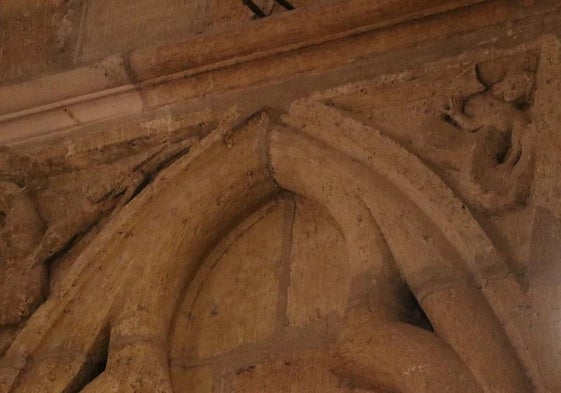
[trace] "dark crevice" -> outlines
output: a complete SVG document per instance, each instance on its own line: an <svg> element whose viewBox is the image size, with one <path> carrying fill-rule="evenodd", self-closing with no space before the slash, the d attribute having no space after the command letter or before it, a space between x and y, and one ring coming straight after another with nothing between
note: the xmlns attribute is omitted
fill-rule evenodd
<svg viewBox="0 0 561 393"><path fill-rule="evenodd" d="M505 143L497 153L495 157L496 161L500 164L501 164L505 163L512 149L512 139L511 132L509 132L505 137Z"/></svg>
<svg viewBox="0 0 561 393"><path fill-rule="evenodd" d="M45 259L42 263L45 264L48 273L47 284L45 287L44 299L47 298L50 291L51 276L51 272L53 264L61 258L72 250L80 240L94 228L98 225L105 216L101 215L98 217L89 224L72 236L68 242L63 246Z"/></svg>
<svg viewBox="0 0 561 393"><path fill-rule="evenodd" d="M83 230L82 230L75 234L60 248L46 258L42 263L46 265L46 266L50 268L54 262L63 256L71 250L78 242L82 237L85 234L95 226L99 220L96 221Z"/></svg>
<svg viewBox="0 0 561 393"><path fill-rule="evenodd" d="M127 204L137 196L139 195L141 191L147 187L153 180L152 176L148 175L144 175L142 180L135 189L132 193L130 197L127 201L124 201L124 204Z"/></svg>
<svg viewBox="0 0 561 393"><path fill-rule="evenodd" d="M178 159L188 153L190 149L190 147L186 147L182 149L181 149L172 155L161 162L154 170L149 173L151 176L165 169Z"/></svg>
<svg viewBox="0 0 561 393"><path fill-rule="evenodd" d="M484 91L482 92L486 92L489 91L492 86L492 83L485 80L485 78L483 76L481 68L481 65L477 64L475 67L475 74L478 81L484 86Z"/></svg>
<svg viewBox="0 0 561 393"><path fill-rule="evenodd" d="M271 15L263 11L254 1L250 0L242 0L242 3L253 12L255 17L258 18L263 18ZM296 8L289 1L285 0L274 0L275 2L287 10L293 10Z"/></svg>
<svg viewBox="0 0 561 393"><path fill-rule="evenodd" d="M521 101L523 102L517 102L514 104L517 109L525 112L529 110L532 104L526 101Z"/></svg>
<svg viewBox="0 0 561 393"><path fill-rule="evenodd" d="M429 319L420 305L414 295L410 292L406 299L406 303L409 314L407 320L407 322L422 329L433 332L434 329Z"/></svg>
<svg viewBox="0 0 561 393"><path fill-rule="evenodd" d="M109 201L118 199L125 194L126 190L122 190L117 192L118 188L112 188L112 189L104 194L98 199L94 200L93 202L97 204Z"/></svg>
<svg viewBox="0 0 561 393"><path fill-rule="evenodd" d="M242 0L243 4L251 10L257 18L262 18L268 16L260 7L251 0Z"/></svg>
<svg viewBox="0 0 561 393"><path fill-rule="evenodd" d="M87 385L93 381L104 372L107 366L109 347L109 328L106 327L100 331L94 343L89 351L86 355L86 360L83 365L74 378L66 392L69 393L77 393L83 390Z"/></svg>
<svg viewBox="0 0 561 393"><path fill-rule="evenodd" d="M141 193L140 192L146 188L150 184L151 184L158 174L163 170L167 168L180 158L185 155L190 151L190 147L186 147L178 151L169 157L164 160L149 172L145 173L141 171L143 178L131 195L125 203L126 204L128 203Z"/></svg>
<svg viewBox="0 0 561 393"><path fill-rule="evenodd" d="M443 121L449 124L455 128L460 129L462 128L458 125L458 124L451 116L447 115L443 115L442 118Z"/></svg>
<svg viewBox="0 0 561 393"><path fill-rule="evenodd" d="M71 250L86 231L82 233L78 233L73 236L70 240L59 249L50 255L41 263L44 264L47 274L47 275L43 289L43 293L42 298L39 305L43 303L48 298L50 291L52 271L52 267L55 262L60 258L61 258ZM32 313L35 311L34 309Z"/></svg>
<svg viewBox="0 0 561 393"><path fill-rule="evenodd" d="M283 7L288 10L294 10L295 8L291 3L285 0L276 0L274 1Z"/></svg>
<svg viewBox="0 0 561 393"><path fill-rule="evenodd" d="M50 267L56 260L71 250L81 237L85 233L92 227L88 226L89 227L85 230L75 234L70 238L66 244L65 244L59 249L46 258L43 263Z"/></svg>

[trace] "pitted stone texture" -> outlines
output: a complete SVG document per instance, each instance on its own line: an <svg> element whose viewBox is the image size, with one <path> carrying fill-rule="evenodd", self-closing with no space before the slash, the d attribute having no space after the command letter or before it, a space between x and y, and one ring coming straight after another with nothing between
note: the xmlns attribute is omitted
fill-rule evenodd
<svg viewBox="0 0 561 393"><path fill-rule="evenodd" d="M330 357L324 354L311 352L298 355L271 360L252 367L240 370L230 383L227 393L256 393L260 392L277 393L306 393L311 391L329 393L355 393L380 392L376 390L365 390L358 387L354 387L352 383L339 378L329 370L332 366Z"/></svg>
<svg viewBox="0 0 561 393"><path fill-rule="evenodd" d="M201 30L205 11L205 0L193 0L189 1L179 0L167 1L164 7L159 0L143 0L131 2L126 0L121 1L107 0L92 0L88 6L88 12L85 20L80 60L89 61L114 53L159 43L172 39L176 40Z"/></svg>
<svg viewBox="0 0 561 393"><path fill-rule="evenodd" d="M283 226L285 205L281 204L275 207L272 211L239 237L235 243L231 245L219 259L204 284L195 301L191 316L191 325L186 342L193 345L200 358L207 358L223 354L239 346L254 343L262 340L273 334L276 324L279 288L280 260L283 254Z"/></svg>
<svg viewBox="0 0 561 393"><path fill-rule="evenodd" d="M334 221L327 213L310 203L299 199L297 204L293 232L293 246L290 264L290 275L291 281L288 293L288 318L291 325L300 326L306 325L331 313L344 313L350 289L350 271L345 242Z"/></svg>
<svg viewBox="0 0 561 393"><path fill-rule="evenodd" d="M173 366L171 369L171 376L173 383L175 393L213 393L217 391L213 386L213 379L212 372L209 366L202 366L185 368L178 366Z"/></svg>
<svg viewBox="0 0 561 393"><path fill-rule="evenodd" d="M46 1L16 0L18 1L0 1L0 19L1 23L0 44L0 85L29 75L52 71L71 64L77 39L83 1L79 0L70 1L50 0Z"/></svg>
<svg viewBox="0 0 561 393"><path fill-rule="evenodd" d="M207 16L205 22L206 28L213 28L223 26L230 26L239 23L248 21L252 19L253 14L241 1L237 2L233 2L230 0L209 0L207 7Z"/></svg>

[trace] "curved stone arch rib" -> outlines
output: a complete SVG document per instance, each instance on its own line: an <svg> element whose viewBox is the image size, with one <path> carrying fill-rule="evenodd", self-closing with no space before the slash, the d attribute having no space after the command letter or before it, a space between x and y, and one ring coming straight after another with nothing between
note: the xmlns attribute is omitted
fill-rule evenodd
<svg viewBox="0 0 561 393"><path fill-rule="evenodd" d="M61 316L68 312L67 307L83 293L91 289L85 288L89 282L95 282L96 277L100 276L100 266L104 259L126 259L120 247L115 247L128 236L131 217L143 211L152 198L164 187L169 180L181 175L192 162L202 155L212 146L219 143L228 136L236 133L226 123L205 138L198 144L189 150L189 154L167 169L165 173L155 179L154 185L131 201L118 215L114 216L101 233L97 235L73 264L60 286L60 290L54 293L50 297L33 315L0 361L0 392L10 391L16 385L16 381L21 372L26 366L27 359L31 358L38 351L40 346L50 331L56 329L56 324ZM113 271L111 276L114 282L107 285L114 286L118 276L125 276L124 269L126 264L120 263L112 267ZM106 323L109 311L98 311ZM116 296L113 289L111 295Z"/></svg>
<svg viewBox="0 0 561 393"><path fill-rule="evenodd" d="M446 344L435 335L400 321L402 308L397 303L403 298L401 279L393 268L390 255L379 254L361 255L360 249L368 247L367 241L372 241L379 229L371 210L361 197L361 193L372 191L360 187L353 181L355 173L346 170L350 168L335 158L338 152L327 149L309 138L298 136L282 128L277 128L272 132L271 145L271 158L275 177L282 187L317 203L326 209L341 229L347 243L350 258L371 258L377 272L373 303L369 305L374 313L375 320L369 321L367 331L349 329L348 339L343 340L336 355L340 359L339 372L364 380L368 384L385 387L391 391L410 392L431 392L436 387L446 387L454 392L481 392L480 387L462 361ZM421 369L424 371L403 374L404 369ZM359 181L372 179L365 170ZM349 249L354 245L359 245L356 250ZM392 353L391 360L385 356ZM361 375L356 375L357 370L361 371Z"/></svg>
<svg viewBox="0 0 561 393"><path fill-rule="evenodd" d="M505 262L483 230L462 202L442 180L422 163L420 159L378 131L359 122L319 102L304 99L293 104L288 113L283 119L287 124L320 143L342 153L361 163L390 182L422 211L430 214L430 219L437 227L459 256L479 286L493 311L501 322L518 355L536 383L541 377L529 349L532 345L527 342L530 335L524 329L524 315L518 311L527 307L528 300L520 285L510 272Z"/></svg>
<svg viewBox="0 0 561 393"><path fill-rule="evenodd" d="M337 149L321 147L319 157L331 173L340 173L334 169L339 163L348 169L351 176L357 175L358 181L346 178L336 179L336 186L355 196L372 194L375 199L362 198L362 202L386 229L388 217L383 217L384 208L392 209L392 203L371 182L374 177L393 180L397 185L411 181L405 172L396 171L389 175L388 166L376 175L376 168L362 162L372 144L381 144L372 152L388 146L390 163L406 159L409 153L375 134L369 135L373 142L347 140L333 125L342 126L341 119L333 119L333 113L321 113L320 118L328 122L335 120L324 136L311 142L309 137L294 136L276 129L270 144L274 180L269 172L268 162L264 158L264 136L270 126L265 116L254 118L247 127L228 135L226 144L219 140L225 136L217 133L199 155L194 152L170 167L139 198L128 205L116 219L80 258L68 281L68 290L44 304L32 318L0 363L0 392L59 392L76 390L80 383L77 377L83 372L84 360L79 355L62 367L55 361L57 354L78 354L87 355L96 350L105 329L110 328L109 360L106 370L83 392L106 391L171 392L167 362L166 342L173 313L179 301L179 297L207 250L233 225L279 190L273 180L306 196L305 191L289 186L296 176L286 181L280 174L283 165L293 171L293 175L309 176L310 154L318 145L333 145L331 138L338 142ZM508 375L520 371L508 352L505 366L509 370ZM517 378L512 392L523 392L524 381ZM487 388L495 383L472 369ZM490 312L488 321L491 331L500 333ZM412 196L401 191L390 193L390 197L402 194ZM437 306L433 314L437 318L442 309ZM60 332L65 332L68 336L60 340ZM194 193L192 184L197 184L199 189ZM455 347L455 340L449 339L450 346ZM442 329L445 334L449 326L444 325ZM303 133L308 133L309 129L302 127ZM502 379L497 386L507 383Z"/></svg>
<svg viewBox="0 0 561 393"><path fill-rule="evenodd" d="M79 258L67 281L68 290L49 300L35 313L0 363L0 392L52 392L75 391L87 381L81 380L87 356L99 351L99 337L109 330L109 356L106 370L83 391L100 391L171 392L167 363L167 337L170 323L184 286L206 253L222 234L279 191L269 174L263 149L264 134L268 128L268 116L259 114L239 129L216 133L204 142L199 151L188 155L163 172L147 190L122 210L118 216ZM62 364L61 355L79 354Z"/></svg>
<svg viewBox="0 0 561 393"><path fill-rule="evenodd" d="M306 135L301 135L285 130L274 130L271 140L271 156L275 177L281 186L294 192L312 198L343 188L349 195L349 200L353 197L362 199L378 223L406 280L416 295L426 289L422 287L426 275L437 273L441 277L431 277L443 282L443 286L427 291L425 311L439 334L458 354L474 374L485 391L502 390L523 393L529 391L525 374L499 322L480 291L465 279L468 274L460 260L442 237L430 245L423 241L424 233L434 234L439 229L431 228L430 221L420 213L416 205L408 201L384 176L341 152L330 148ZM406 386L392 386L400 391L410 391ZM478 324L470 323L477 317Z"/></svg>
<svg viewBox="0 0 561 393"><path fill-rule="evenodd" d="M446 228L447 237L459 252L472 270L474 275L484 285L484 281L506 276L508 268L495 248L480 227L471 216L463 204L447 186L415 156L373 128L366 126L347 116L318 102L303 100L293 104L288 114L283 119L287 124L322 143L359 161L386 178L419 206L422 211L431 212L431 219L442 228Z"/></svg>

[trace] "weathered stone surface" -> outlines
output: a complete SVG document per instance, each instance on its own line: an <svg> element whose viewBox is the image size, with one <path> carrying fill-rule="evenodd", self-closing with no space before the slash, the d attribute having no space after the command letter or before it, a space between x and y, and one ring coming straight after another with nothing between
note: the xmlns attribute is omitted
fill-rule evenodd
<svg viewBox="0 0 561 393"><path fill-rule="evenodd" d="M70 66L72 62L78 39L82 8L85 2L81 0L65 1L53 0L37 1L25 0L23 1L3 1L0 5L0 14L2 34L0 34L0 85L15 80L35 74L51 71Z"/></svg>
<svg viewBox="0 0 561 393"><path fill-rule="evenodd" d="M558 125L561 120L561 114L556 103L555 93L561 87L561 72L559 67L561 63L561 43L552 37L548 37L544 42L542 56L543 60L537 78L550 88L536 91L536 113L538 134L540 154L536 156L536 169L535 190L532 196L535 204L533 229L534 235L531 241L531 249L528 257L532 262L529 267L530 279L534 276L543 277L535 281L532 285L539 292L538 287L544 285L543 279L550 290L559 286L555 272L558 267L557 249L556 245L559 234L559 222L561 218L561 195L559 185L559 174L561 158L558 153L561 142ZM560 304L548 301L543 304L552 305L555 310ZM545 312L545 314L555 315L555 312Z"/></svg>
<svg viewBox="0 0 561 393"><path fill-rule="evenodd" d="M214 379L211 370L209 366L202 366L186 368L177 366L171 368L171 378L173 382L174 390L177 393L213 393L219 390L214 388Z"/></svg>
<svg viewBox="0 0 561 393"><path fill-rule="evenodd" d="M483 392L471 374L452 350L431 333L413 326L394 321L385 321L377 316L375 312L358 308L348 314L341 333L341 340L335 350L335 357L332 368L357 386L375 386L382 392L406 391L417 392L431 392L436 385L443 391L456 392ZM395 367L403 370L398 375L389 370Z"/></svg>
<svg viewBox="0 0 561 393"><path fill-rule="evenodd" d="M126 1L90 0L87 9L80 52L80 61L95 60L113 53L117 53L164 42L201 31L203 26L206 2L201 0L191 1L178 0L167 3L165 7L159 5L157 0L146 0L131 2Z"/></svg>
<svg viewBox="0 0 561 393"><path fill-rule="evenodd" d="M125 69L123 58L119 56L111 56L99 62L89 65L50 75L43 76L15 84L2 87L0 98L0 115L7 115L62 101L75 99L80 96L96 93L125 85L130 82Z"/></svg>
<svg viewBox="0 0 561 393"><path fill-rule="evenodd" d="M280 285L280 274L285 242L285 218L287 206L286 202L271 206L270 212L246 231L215 261L210 261L214 266L199 292L188 317L190 323L184 340L194 350L195 356L204 359L223 354L239 346L251 344L263 340L272 335L277 325L277 308Z"/></svg>
<svg viewBox="0 0 561 393"><path fill-rule="evenodd" d="M332 1L329 7L316 7L304 8L294 13L281 15L277 18L261 19L253 24L245 24L230 34L212 34L188 38L183 41L137 51L131 55L131 67L137 80L144 81L166 74L185 72L199 68L216 68L227 62L236 64L250 53L255 55L250 58L260 58L269 53L289 53L293 48L306 47L309 42L323 43L333 41L337 36L352 35L358 25L369 26L370 30L374 31L398 22L412 21L422 15L430 15L442 10L461 8L467 4L480 2L480 0L426 0L421 3L409 1L398 4L391 1L376 3L362 0Z"/></svg>
<svg viewBox="0 0 561 393"><path fill-rule="evenodd" d="M155 45L197 34L209 29L227 29L254 20L255 16L251 10L240 1L220 0L199 0L186 2L179 0L161 7L158 2L151 0L136 1L133 5L123 1L89 0L82 39L80 60L84 61L93 60L113 53L117 53L146 46ZM255 2L266 14L275 14L286 10L271 0L259 0ZM304 1L294 2L294 6L299 8L308 6L316 2Z"/></svg>
<svg viewBox="0 0 561 393"><path fill-rule="evenodd" d="M288 300L287 313L289 324L297 326L303 326L325 317L330 313L343 314L349 298L352 273L344 239L333 220L326 212L319 209L308 202L299 200L296 206L296 213L292 231L293 243L290 261L290 285L288 291Z"/></svg>
<svg viewBox="0 0 561 393"><path fill-rule="evenodd" d="M226 0L210 0L206 6L205 28L219 28L223 26L227 28L237 24L250 21L254 15L241 1L233 3L233 2ZM256 3L263 7L262 1Z"/></svg>
<svg viewBox="0 0 561 393"><path fill-rule="evenodd" d="M439 58L441 54L454 55L461 53L468 47L489 47L498 36L500 45L518 42L546 33L559 33L559 16L553 10L555 1L545 0L534 7L524 7L517 3L485 2L475 7L461 8L453 12L437 15L432 18L419 18L415 12L407 15L414 18L410 22L386 26L397 21L391 17L392 2L382 4L357 1L358 7L343 0L344 14L351 17L347 22L335 24L336 33L330 28L317 30L311 35L297 35L307 50L293 51L294 47L278 39L275 32L283 30L293 38L292 20L296 26L315 24L314 19L323 15L343 15L337 2L325 2L290 14L288 19L270 18L263 23L251 21L249 25L243 24L235 28L236 34L225 28L215 37L211 34L192 36L180 43L164 44L140 50L141 64L133 65L138 54L134 50L131 62L131 77L145 75L139 79L156 78L159 82L154 86L152 81L140 89L146 109L195 99L199 106L201 96L218 95L223 99L222 93L240 88L282 81L287 83L282 93L275 96L274 101L284 105L303 94L309 94L324 86L334 86L379 75L383 73L416 66L432 59ZM58 129L47 108L35 107L30 111L39 115L35 122L23 123L0 120L0 134L18 134L25 127L24 139L43 133L53 133L69 125L63 122ZM251 51L247 38L256 38L258 46L254 57L264 59L258 62L247 62L246 52ZM348 68L344 71L329 72L343 63L354 63L369 58L368 63ZM354 34L355 30L361 30L361 23L367 23L369 33ZM446 7L464 7L464 2L444 2ZM362 19L367 14L382 22L371 23ZM89 100L97 97L81 94L74 100ZM45 130L40 126L43 120L51 125ZM347 40L337 39L341 34L353 37ZM373 8L375 13L365 12L363 6ZM262 86L260 94L267 95L267 86ZM440 12L443 8L429 8L431 12ZM252 104L252 111L259 110L259 104ZM184 73L198 77L183 78ZM103 94L113 94L112 90L104 90ZM324 40L329 41L319 45L313 45ZM412 2L411 6L416 7L419 2ZM258 25L263 31L255 32ZM523 19L525 23L513 23ZM0 97L5 93L0 88ZM89 118L93 122L101 119ZM506 23L509 29L501 27Z"/></svg>
<svg viewBox="0 0 561 393"><path fill-rule="evenodd" d="M329 357L324 354L312 353L304 353L277 359L273 359L246 370L242 370L231 382L225 392L232 393L240 393L244 392L251 393L265 392L278 393L301 393L310 392L310 389L328 393L377 393L382 391L375 388L371 389L354 386L352 381L345 381L344 378L339 378L330 371L332 366Z"/></svg>
<svg viewBox="0 0 561 393"><path fill-rule="evenodd" d="M177 26L179 3L167 10L150 1L135 5L92 0L83 9L84 27L100 41L81 36L94 57L112 45L122 48L136 44L130 34L105 43L103 37L122 28L138 36L145 21L170 16L169 26L157 25L139 45L158 45L118 56L99 68L89 66L0 89L5 110L0 127L25 136L0 150L0 393L46 392L125 393L308 391L344 392L459 393L546 393L560 391L560 353L558 335L560 323L559 236L559 123L558 96L561 44L553 37L529 39L559 26L559 5L549 0L526 2L439 0L374 3L364 0L295 3L301 10L286 12L269 0L257 3L273 16L256 21L239 2L228 16L226 3L210 2L191 20L214 32L189 38L191 25ZM132 12L105 22L101 5ZM13 15L41 3L0 4ZM232 30L227 32L208 22L218 15ZM82 3L52 1L50 10ZM32 140L28 138L66 128L74 129ZM169 35L183 41L160 45ZM104 28L95 32L94 19L103 20Z"/></svg>

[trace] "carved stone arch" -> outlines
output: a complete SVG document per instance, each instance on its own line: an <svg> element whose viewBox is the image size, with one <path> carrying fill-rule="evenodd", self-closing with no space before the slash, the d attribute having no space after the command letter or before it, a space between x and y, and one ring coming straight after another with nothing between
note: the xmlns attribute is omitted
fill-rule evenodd
<svg viewBox="0 0 561 393"><path fill-rule="evenodd" d="M125 207L80 256L67 275L62 292L53 294L35 313L7 351L0 364L0 392L53 392L76 391L90 379L91 359L109 348L106 370L83 391L170 391L169 376L167 372L166 347L167 333L173 313L184 285L209 247L246 213L252 211L279 190L268 173L263 147L264 133L269 126L264 117L256 116L244 128L216 132L161 174L147 190ZM67 332L63 341L58 336L60 331ZM112 376L117 369L120 378ZM65 365L61 369L61 356Z"/></svg>
<svg viewBox="0 0 561 393"><path fill-rule="evenodd" d="M273 124L265 113L254 117L238 129L214 132L183 158L161 173L149 188L127 205L76 261L61 292L50 297L30 319L0 362L0 392L74 392L85 386L82 392L172 392L167 359L168 335L174 312L186 287L212 246L241 220L283 189L313 200L326 208L342 229L353 258L368 258L357 245L370 242L369 236L379 229L388 243L402 276L415 294L432 323L439 337L403 323L392 313L391 301L374 305L382 316L378 328L366 333L367 343L349 335L334 355L352 368L343 372L363 371L373 382L403 392L434 391L434 386L445 385L453 392L530 391L525 368L533 372L523 341L510 313L524 305L524 297L495 248L459 199L417 158L381 134L321 104L295 104L283 121L291 127ZM380 300L394 299L396 270L383 261L378 265ZM93 358L108 350L106 369L90 383ZM373 343L395 351L395 368L375 355ZM428 362L429 372L402 377L401 368L414 366L420 361ZM357 212L367 218L361 226L355 223ZM68 332L63 341L57 335L60 331ZM401 352L403 342L412 344ZM427 352L434 357L427 361Z"/></svg>
<svg viewBox="0 0 561 393"><path fill-rule="evenodd" d="M534 362L526 354L526 343L520 340L521 332L511 325L503 326L503 321L512 321L512 315L506 315L505 310L517 310L525 304L525 298L518 283L509 274L508 268L486 235L463 204L444 183L416 157L372 128L367 127L323 105L303 101L294 105L285 119L297 131L287 132L277 131L272 134L271 160L275 177L282 187L309 197L327 200L334 189L344 188L348 197L357 198L373 217L386 239L401 273L419 301L439 336L448 343L469 367L485 392L497 389L525 392L531 387L519 357L530 370ZM363 361L373 362L373 349L363 356ZM401 385L397 390L408 389Z"/></svg>

